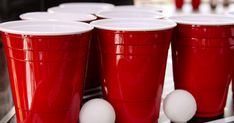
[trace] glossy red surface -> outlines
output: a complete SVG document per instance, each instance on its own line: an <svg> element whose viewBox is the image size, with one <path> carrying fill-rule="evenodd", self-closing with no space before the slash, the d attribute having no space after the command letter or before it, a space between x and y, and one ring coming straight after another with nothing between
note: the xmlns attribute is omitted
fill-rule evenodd
<svg viewBox="0 0 234 123"><path fill-rule="evenodd" d="M229 25L219 26L206 26L192 25L178 24L177 27L176 33L177 37L192 38L223 38L229 38L233 36L232 27L231 29ZM227 42L222 42L225 43ZM229 42L232 43L234 42Z"/></svg>
<svg viewBox="0 0 234 123"><path fill-rule="evenodd" d="M117 123L156 123L159 115L160 104L162 91L164 80L165 70L168 50L171 38L172 29L161 31L145 31L140 32L122 31L112 31L97 29L98 38L100 43L101 57L101 62L102 84L105 98L113 105L117 115Z"/></svg>
<svg viewBox="0 0 234 123"><path fill-rule="evenodd" d="M158 111L159 106L159 102L153 101L125 101L113 99L110 98L109 100L115 107L115 111L118 112L117 115L116 123L158 123L158 119L159 115L157 109ZM159 91L161 91L160 89Z"/></svg>
<svg viewBox="0 0 234 123"><path fill-rule="evenodd" d="M155 55L155 52L160 52L159 49L159 47L165 47L165 45L156 45L158 44L150 45L141 46L137 45L121 45L117 44L119 45L110 45L102 46L101 48L103 53L113 55L134 55L132 56L139 55L143 55L141 56L150 55Z"/></svg>
<svg viewBox="0 0 234 123"><path fill-rule="evenodd" d="M165 41L167 41L171 38L169 34L171 33L170 30L164 30L155 32L153 31L146 31L145 33L139 32L134 32L132 35L132 32L124 32L124 33L120 31L116 31L116 33L110 32L112 31L104 30L98 30L98 39L100 42L100 44L105 46L108 45L118 45L116 44L125 45L137 45L141 46L150 45L165 44ZM164 36L166 35L169 35L169 37ZM107 39L106 40L102 40L105 39L105 38L107 37ZM156 39L161 39L159 40L154 40Z"/></svg>
<svg viewBox="0 0 234 123"><path fill-rule="evenodd" d="M232 68L233 64L234 46L234 34L232 31L234 28L234 26L206 26L184 25L178 24L174 34L174 38L172 42L173 71L174 76L175 88L178 89L184 89L192 93L196 100L198 108L196 115L198 117L211 117L221 115L224 111L227 95L228 88L230 81L233 69ZM184 33L186 29L187 33Z"/></svg>
<svg viewBox="0 0 234 123"><path fill-rule="evenodd" d="M29 123L71 123L75 122L77 123L77 117L75 117L73 116L73 112L71 111L63 111L53 112L45 113L37 112L27 111L16 109L16 112L20 112L22 114L16 114L17 117L21 117L23 119L27 119L23 122L17 122L20 123L26 123L24 122Z"/></svg>
<svg viewBox="0 0 234 123"><path fill-rule="evenodd" d="M30 36L18 35L3 33L2 34L3 43L7 58L10 79L13 97L16 109L17 123L24 123L77 123L81 100L87 60L89 39L92 32L82 33L83 34L60 36Z"/></svg>
<svg viewBox="0 0 234 123"><path fill-rule="evenodd" d="M88 48L79 48L75 50L70 50L66 51L66 50L59 51L53 50L55 51L34 51L30 50L30 51L21 50L17 50L5 47L5 50L9 57L17 60L32 61L36 61L41 62L39 61L48 62L57 62L58 60L62 60L69 61L83 59L81 58L86 57Z"/></svg>
<svg viewBox="0 0 234 123"><path fill-rule="evenodd" d="M74 35L68 36L58 36L60 37L47 36L43 37L43 41L41 38L41 36L20 35L10 34L5 33L2 37L5 43L5 47L8 47L13 49L24 50L37 50L41 51L50 50L69 50L76 49L82 47L87 47L89 44L90 43L86 41L89 40L90 33L85 33L81 36ZM50 43L53 42L53 44ZM23 38L24 40L21 39Z"/></svg>

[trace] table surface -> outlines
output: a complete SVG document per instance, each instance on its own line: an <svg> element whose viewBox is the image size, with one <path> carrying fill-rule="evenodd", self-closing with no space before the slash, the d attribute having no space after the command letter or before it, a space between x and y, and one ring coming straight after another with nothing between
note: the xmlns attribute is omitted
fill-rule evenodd
<svg viewBox="0 0 234 123"><path fill-rule="evenodd" d="M2 74L1 72L6 72L6 68L5 64L2 59L3 59L2 54L3 54L2 47L0 47L0 76L0 82L6 82L4 83L0 83L1 84L0 89L0 101L1 99L0 106L0 123L15 123L15 113L12 99L11 99L9 82L8 78L6 74ZM223 7L220 3L217 7L213 12L208 4L202 4L200 7L199 11L193 12L190 4L186 3L182 10L180 11L176 11L174 5L162 5L161 7L165 10L164 13L167 16L178 14L189 13L213 13L224 14L228 11L230 10L234 10L234 5L229 5L229 7ZM201 119L195 118L188 122L195 123L199 123L204 122L211 121L211 123L234 123L234 101L233 101L231 88L230 87L224 115L216 117L210 118L205 118ZM174 90L174 88L172 70L171 52L169 49L168 58L166 72L165 80L164 89L162 97L162 102L164 101L163 100L167 94ZM170 123L170 120L168 120L164 113L162 109L160 111L159 123Z"/></svg>

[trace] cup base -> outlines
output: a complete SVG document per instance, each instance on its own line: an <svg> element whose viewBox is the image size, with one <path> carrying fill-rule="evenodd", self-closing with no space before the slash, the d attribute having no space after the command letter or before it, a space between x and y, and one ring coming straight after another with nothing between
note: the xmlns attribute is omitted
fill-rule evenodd
<svg viewBox="0 0 234 123"><path fill-rule="evenodd" d="M15 108L16 111L17 123L77 123L78 121L77 115L79 115L76 112L69 110L60 111L56 112L35 112L27 110L23 110L21 109Z"/></svg>
<svg viewBox="0 0 234 123"><path fill-rule="evenodd" d="M156 123L158 122L159 112L159 107L155 101L126 101L115 99L107 99L113 106L116 111L116 117L117 115L116 123Z"/></svg>

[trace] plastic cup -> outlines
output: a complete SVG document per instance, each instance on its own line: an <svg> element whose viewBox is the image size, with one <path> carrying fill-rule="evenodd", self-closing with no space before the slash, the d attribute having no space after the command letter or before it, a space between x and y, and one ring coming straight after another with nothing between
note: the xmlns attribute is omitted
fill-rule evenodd
<svg viewBox="0 0 234 123"><path fill-rule="evenodd" d="M129 19L127 18L136 19L160 19L164 17L160 12L144 11L139 11L135 12L137 11L121 10L106 10L108 11L103 11L96 14L96 16L100 19Z"/></svg>
<svg viewBox="0 0 234 123"><path fill-rule="evenodd" d="M89 57L88 62L87 75L85 80L84 97L83 97L85 102L89 96L91 98L94 97L100 97L102 96L100 84L99 64L100 59L99 56L98 51L98 47L96 42L95 34L93 34L92 37L93 37L90 43ZM93 15L85 13L58 13L38 12L29 12L31 13L27 13L20 15L21 20L22 19L29 20L33 20L52 21L80 21L89 23L90 22L96 19L97 17ZM82 46L83 45L77 44L78 46ZM74 49L76 45L73 44ZM66 45L62 46L60 47L65 47ZM88 43L86 42L85 42L83 43Z"/></svg>
<svg viewBox="0 0 234 123"><path fill-rule="evenodd" d="M88 3L84 2L79 2L75 3L64 3L59 5L61 6L49 8L48 11L48 12L53 13L81 13L95 14L101 11L108 10L114 7L114 5L113 4L103 3L95 3L89 2L91 3L87 2Z"/></svg>
<svg viewBox="0 0 234 123"><path fill-rule="evenodd" d="M226 103L228 88L231 78L232 73L233 57L233 48L234 43L232 39L233 39L234 34L232 30L234 29L234 19L230 17L221 15L183 15L179 16L170 17L178 24L175 30L174 37L172 44L173 69L175 86L176 89L184 89L192 93L196 100L198 108L195 117L211 117L220 115L224 113L224 108Z"/></svg>
<svg viewBox="0 0 234 123"><path fill-rule="evenodd" d="M20 15L20 18L24 20L28 20L45 21L73 21L86 22L90 22L96 19L96 17L90 14L78 13L74 14L68 13L56 13L40 12L28 12L30 13L25 13Z"/></svg>
<svg viewBox="0 0 234 123"><path fill-rule="evenodd" d="M7 59L11 88L16 111L17 121L19 123L30 123L34 122L41 123L50 123L54 122L61 123L74 123L78 122L78 117L82 96L83 85L86 69L89 42L91 35L91 30L94 28L88 24L80 22L69 22L47 21L33 21L13 21L0 24L0 29L2 33L3 44Z"/></svg>
<svg viewBox="0 0 234 123"><path fill-rule="evenodd" d="M164 79L167 55L173 28L177 25L173 22L168 20L144 19L103 19L101 20L90 22L96 27L96 31L100 45L101 57L101 63L102 85L105 98L112 104L116 112L117 118L116 123L143 123L152 123L157 121L159 114L160 103ZM150 41L154 45L149 44ZM151 49L147 52L147 48Z"/></svg>

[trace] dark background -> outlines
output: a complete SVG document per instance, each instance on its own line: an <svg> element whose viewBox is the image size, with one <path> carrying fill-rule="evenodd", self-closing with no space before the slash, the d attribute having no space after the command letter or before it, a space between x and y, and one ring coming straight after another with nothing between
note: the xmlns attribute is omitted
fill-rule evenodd
<svg viewBox="0 0 234 123"><path fill-rule="evenodd" d="M133 4L133 0L0 0L0 22L19 19L18 16L22 13L34 11L46 11L47 9L47 8L59 5L60 3L69 2L100 2L111 3L115 5L129 5Z"/></svg>

